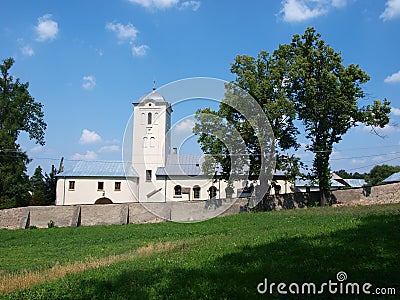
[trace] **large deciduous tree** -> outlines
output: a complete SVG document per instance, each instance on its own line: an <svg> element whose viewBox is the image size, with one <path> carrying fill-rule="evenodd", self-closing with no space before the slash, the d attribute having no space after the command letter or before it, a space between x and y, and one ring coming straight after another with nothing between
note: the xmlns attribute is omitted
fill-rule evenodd
<svg viewBox="0 0 400 300"><path fill-rule="evenodd" d="M261 174L270 174L275 170L265 170L270 167L266 152L277 150L277 167L283 169L291 171L292 179L298 172L298 160L292 156L284 155L282 151L299 147L296 140L297 130L293 123L295 116L295 106L287 99L285 91L285 74L280 61L275 61L267 51L261 51L257 58L239 54L231 66L231 72L236 75L236 79L226 86L225 97L216 112L208 108L197 111L196 116L197 121L193 132L199 136L198 140L204 152L212 155L215 160L216 164L205 164L212 169L218 164L222 169L222 178L227 179L232 178L232 173L240 174L242 167L248 170L249 179L260 179L261 191L265 183ZM267 118L271 126L267 128L263 122ZM272 132L275 137L270 137ZM214 131L214 135L209 133Z"/></svg>
<svg viewBox="0 0 400 300"><path fill-rule="evenodd" d="M279 49L274 52L276 59L285 61L286 75L287 79L285 86L287 90L288 99L295 105L298 119L304 124L306 135L310 142L308 149L315 154L313 162L313 171L317 178L321 194L321 206L326 204L330 188L330 172L329 161L333 145L341 140L343 135L351 128L361 123L376 127L383 127L389 122L390 104L386 99L382 101L376 100L370 105L360 106L358 101L366 96L361 86L371 78L357 65L351 64L344 67L342 55L324 42L314 28L309 27L302 36L294 35L291 43L287 45L280 45Z"/></svg>
<svg viewBox="0 0 400 300"><path fill-rule="evenodd" d="M312 171L314 176L318 181L321 194L321 205L324 206L328 198L330 187L330 172L329 161L333 145L339 142L349 129L362 123L374 127L383 127L389 122L390 102L386 100L377 100L368 105L361 106L358 101L366 97L361 85L369 81L369 76L357 65L351 64L344 67L342 55L324 42L314 28L309 27L302 36L294 35L290 44L283 44L271 55L264 51L260 52L257 58L244 55L236 57L230 71L237 76L234 82L251 95L263 109L272 127L278 151L277 160L278 168L289 169L292 177L298 173L299 159L293 156L285 156L283 152L291 148L297 149L298 145L297 140L298 130L293 121L297 119L303 123L306 137L310 142L307 149L315 154ZM217 112L208 109L198 111L196 115L198 121L193 132L199 135L199 141L204 152L213 154L222 166L230 164L229 149L223 145L221 139L207 133L207 129L220 118L228 120L229 128L237 130L242 136L246 148L251 154L249 158L251 174L258 174L260 141L257 138L254 129L244 117L234 108L230 107L223 102ZM226 134L232 130L227 130Z"/></svg>
<svg viewBox="0 0 400 300"><path fill-rule="evenodd" d="M46 128L46 124L43 119L42 104L35 101L28 91L29 83L22 83L17 79L10 75L9 71L15 61L11 58L4 60L0 67L1 72L0 83L0 208L4 208L27 205L30 197L29 192L30 185L28 176L26 174L26 164L30 161L26 154L22 151L17 141L21 132L26 132L30 138L40 145L44 145L44 133Z"/></svg>

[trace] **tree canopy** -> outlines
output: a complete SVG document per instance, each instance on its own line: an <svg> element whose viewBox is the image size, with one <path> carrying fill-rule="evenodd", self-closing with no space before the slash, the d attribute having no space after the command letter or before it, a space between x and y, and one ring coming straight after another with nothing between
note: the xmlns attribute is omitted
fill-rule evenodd
<svg viewBox="0 0 400 300"><path fill-rule="evenodd" d="M56 180L55 176L57 172L53 165L51 172L48 174L43 175L42 167L38 166L30 179L31 187L30 186L32 195L29 204L32 205L49 205L53 204L56 198Z"/></svg>
<svg viewBox="0 0 400 300"><path fill-rule="evenodd" d="M281 45L271 54L261 50L256 59L246 55L238 55L231 66L231 72L237 76L231 84L235 84L250 94L261 106L270 123L276 139L277 159L277 168L287 170L293 177L299 173L299 158L285 154L285 150L292 149L297 150L299 145L297 141L299 131L294 120L298 119L303 126L308 143L307 150L315 153L312 168L313 177L317 179L321 193L321 205L325 205L330 187L330 171L329 160L334 144L339 142L348 130L362 123L375 127L383 127L389 122L390 102L386 100L376 100L372 104L362 105L358 102L366 96L361 86L371 78L357 65L351 64L345 67L341 54L324 42L314 28L308 27L303 35L294 35L291 43ZM203 152L222 156L220 162L229 162L229 151L218 138L212 137L204 129L212 122L212 118L205 120L201 118L201 113L206 112L227 120L228 133L232 127L241 134L247 149L256 154L260 147L255 128L234 108L229 107L229 103L221 103L219 110L215 112L208 109L199 111L196 115L198 123L194 131L198 136ZM257 170L257 154L250 158L250 168Z"/></svg>
<svg viewBox="0 0 400 300"><path fill-rule="evenodd" d="M313 172L318 180L321 193L321 205L325 205L330 187L330 170L329 161L333 145L341 140L343 135L351 128L361 123L376 127L383 127L389 122L390 102L386 100L375 100L372 105L360 106L359 100L366 97L361 85L367 82L371 78L357 65L351 64L346 67L340 54L322 40L314 28L309 27L302 36L294 35L290 44L280 46L274 53L278 60L286 61L287 78L286 85L288 99L294 104L298 119L303 123L307 138L309 141L308 150L314 153Z"/></svg>
<svg viewBox="0 0 400 300"><path fill-rule="evenodd" d="M45 145L44 136L46 125L43 119L44 115L42 110L43 105L35 100L28 91L29 83L21 83L19 79L10 75L9 71L14 63L12 57L4 60L0 67L1 72L0 83L0 208L4 208L27 205L29 201L30 197L29 193L30 187L29 179L26 173L26 165L29 161L28 155L22 151L18 142L18 138L21 132L27 133L30 139L41 145Z"/></svg>
<svg viewBox="0 0 400 300"><path fill-rule="evenodd" d="M382 165L378 165L372 168L365 178L368 184L372 185L376 185L381 184L383 180L395 173L400 172L400 166L391 166L384 164Z"/></svg>

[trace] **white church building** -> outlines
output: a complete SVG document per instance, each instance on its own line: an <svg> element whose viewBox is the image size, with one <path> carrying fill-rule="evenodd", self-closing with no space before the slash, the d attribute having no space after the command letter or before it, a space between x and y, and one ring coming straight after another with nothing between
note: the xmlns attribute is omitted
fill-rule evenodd
<svg viewBox="0 0 400 300"><path fill-rule="evenodd" d="M253 189L253 183L234 181L233 191L226 193L227 183L223 180L208 177L202 172L201 165L204 160L204 156L200 154L178 154L176 148L172 148L170 135L172 107L160 94L154 91L141 97L138 102L134 103L132 151L131 162L85 161L80 161L70 170L66 170L57 175L57 188L56 205L100 204L138 202L161 202L206 200L212 198L248 197ZM290 184L285 179L283 172L277 172L274 179L280 187L280 193L290 192Z"/></svg>

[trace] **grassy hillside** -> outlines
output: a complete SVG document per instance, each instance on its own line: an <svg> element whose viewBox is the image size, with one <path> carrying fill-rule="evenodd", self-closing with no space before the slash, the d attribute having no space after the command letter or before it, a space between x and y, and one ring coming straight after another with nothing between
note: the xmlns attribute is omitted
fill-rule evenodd
<svg viewBox="0 0 400 300"><path fill-rule="evenodd" d="M318 208L253 214L242 214L191 224L166 223L133 225L19 230L0 230L0 298L11 299L192 299L239 299L258 298L257 285L266 278L271 282L297 283L310 282L320 284L329 280L336 281L336 274L340 271L347 272L347 282L370 283L375 287L395 287L398 296L400 292L400 205L381 205L365 207ZM274 295L263 295L276 298L281 296L275 291ZM326 292L322 296L329 298L330 294ZM344 298L335 294L332 298ZM358 299L365 298L361 294Z"/></svg>

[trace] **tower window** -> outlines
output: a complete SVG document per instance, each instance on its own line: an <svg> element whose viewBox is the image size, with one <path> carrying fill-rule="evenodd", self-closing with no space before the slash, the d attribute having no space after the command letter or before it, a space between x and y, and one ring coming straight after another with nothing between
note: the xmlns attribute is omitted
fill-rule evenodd
<svg viewBox="0 0 400 300"><path fill-rule="evenodd" d="M146 170L146 181L151 181L152 179L152 170Z"/></svg>
<svg viewBox="0 0 400 300"><path fill-rule="evenodd" d="M148 113L148 121L147 119L148 123L147 121L148 125L152 124L152 113Z"/></svg>
<svg viewBox="0 0 400 300"><path fill-rule="evenodd" d="M145 113L141 113L141 124L145 124Z"/></svg>

